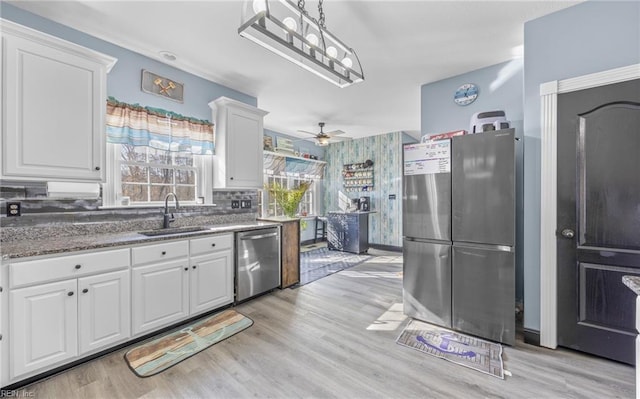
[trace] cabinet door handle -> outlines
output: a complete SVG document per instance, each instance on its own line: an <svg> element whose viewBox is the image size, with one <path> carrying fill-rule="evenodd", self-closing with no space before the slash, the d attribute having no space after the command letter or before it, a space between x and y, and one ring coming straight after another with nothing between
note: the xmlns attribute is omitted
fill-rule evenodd
<svg viewBox="0 0 640 399"><path fill-rule="evenodd" d="M193 265L192 268L195 269L197 268L197 265Z"/></svg>
<svg viewBox="0 0 640 399"><path fill-rule="evenodd" d="M71 291L67 293L68 296L72 296L75 294L73 293L75 292Z"/></svg>
<svg viewBox="0 0 640 399"><path fill-rule="evenodd" d="M77 264L76 266L75 264L75 269L80 269L82 267L81 264Z"/></svg>
<svg viewBox="0 0 640 399"><path fill-rule="evenodd" d="M235 178L231 177L230 176L230 180L233 180Z"/></svg>
<svg viewBox="0 0 640 399"><path fill-rule="evenodd" d="M100 171L98 170L102 169L98 166L96 166L95 169L96 171Z"/></svg>
<svg viewBox="0 0 640 399"><path fill-rule="evenodd" d="M188 267L185 267L184 270L187 271L188 271Z"/></svg>
<svg viewBox="0 0 640 399"><path fill-rule="evenodd" d="M214 243L212 243L211 246L214 247L217 245Z"/></svg>
<svg viewBox="0 0 640 399"><path fill-rule="evenodd" d="M81 291L84 293L88 293L89 290L86 288Z"/></svg>
<svg viewBox="0 0 640 399"><path fill-rule="evenodd" d="M162 255L166 255L166 251L162 251L161 254Z"/></svg>

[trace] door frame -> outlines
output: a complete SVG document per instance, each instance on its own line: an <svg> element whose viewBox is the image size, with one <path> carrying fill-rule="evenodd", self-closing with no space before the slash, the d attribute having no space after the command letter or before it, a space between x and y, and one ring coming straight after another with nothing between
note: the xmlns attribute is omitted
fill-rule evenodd
<svg viewBox="0 0 640 399"><path fill-rule="evenodd" d="M568 79L547 82L540 85L541 108L541 207L545 204L545 211L540 213L540 346L556 349L557 345L557 251L556 243L557 203L557 99L559 94L622 82L640 78L640 63Z"/></svg>

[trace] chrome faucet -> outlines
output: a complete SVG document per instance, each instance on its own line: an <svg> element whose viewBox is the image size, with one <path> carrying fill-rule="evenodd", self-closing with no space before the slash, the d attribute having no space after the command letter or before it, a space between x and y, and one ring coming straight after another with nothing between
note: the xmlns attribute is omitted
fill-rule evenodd
<svg viewBox="0 0 640 399"><path fill-rule="evenodd" d="M179 203L177 195L173 192L169 192L165 197L164 215L163 222L163 228L168 228L170 227L170 223L174 222L175 220L173 213L170 214L168 210L168 201L171 196L173 196L175 200L175 211L177 211L179 207Z"/></svg>

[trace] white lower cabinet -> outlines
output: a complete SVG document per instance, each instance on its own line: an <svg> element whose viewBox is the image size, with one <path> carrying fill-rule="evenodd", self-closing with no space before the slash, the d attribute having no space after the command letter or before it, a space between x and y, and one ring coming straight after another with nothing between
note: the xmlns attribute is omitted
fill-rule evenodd
<svg viewBox="0 0 640 399"><path fill-rule="evenodd" d="M2 274L8 276L9 286L8 306L4 307L8 312L9 334L9 362L2 358L3 368L8 366L8 374L4 370L1 377L4 384L6 380L15 381L76 359L82 355L102 349L118 342L123 342L130 337L130 249L117 249L18 262L3 266Z"/></svg>
<svg viewBox="0 0 640 399"><path fill-rule="evenodd" d="M190 314L200 313L233 302L233 272L231 250L217 252L211 255L204 255L191 258L192 270L190 278Z"/></svg>
<svg viewBox="0 0 640 399"><path fill-rule="evenodd" d="M158 328L187 317L189 313L189 301L188 292L189 270L188 257L181 260L133 268L132 274L133 330L134 335Z"/></svg>
<svg viewBox="0 0 640 399"><path fill-rule="evenodd" d="M77 283L75 279L13 290L10 294L11 358L10 374L13 378L77 356L77 300L75 294Z"/></svg>
<svg viewBox="0 0 640 399"><path fill-rule="evenodd" d="M44 258L27 259L0 265L1 284L8 284L8 296L0 296L0 327L8 326L8 334L0 342L0 387L14 383L124 342L131 337L146 334L178 322L194 315L210 311L233 302L234 292L233 234L219 234L199 238L165 241L154 244Z"/></svg>
<svg viewBox="0 0 640 399"><path fill-rule="evenodd" d="M166 326L192 315L205 312L233 302L233 258L232 254L233 234L211 236L189 240L176 241L133 248L132 252L134 263L132 270L133 334L137 335Z"/></svg>
<svg viewBox="0 0 640 399"><path fill-rule="evenodd" d="M117 272L109 273L12 290L10 297L10 313L12 360L10 376L14 377L40 369L125 339L130 336L129 319L129 270L122 270Z"/></svg>
<svg viewBox="0 0 640 399"><path fill-rule="evenodd" d="M130 273L128 269L115 272L102 274L78 279L78 300L79 347L81 355L123 340L130 336Z"/></svg>

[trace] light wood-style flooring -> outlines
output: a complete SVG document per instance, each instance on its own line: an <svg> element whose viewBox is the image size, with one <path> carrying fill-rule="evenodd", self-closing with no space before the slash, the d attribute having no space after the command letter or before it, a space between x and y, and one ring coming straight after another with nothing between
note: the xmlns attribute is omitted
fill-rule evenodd
<svg viewBox="0 0 640 399"><path fill-rule="evenodd" d="M634 398L634 368L565 349L551 350L525 344L520 341L513 347L505 347L503 356L505 367L512 375L502 380L435 358L396 344L395 340L408 320L402 315L402 258L398 254L371 250L381 255L368 262L295 289L279 290L238 306L237 310L254 320L253 326L158 375L144 379L136 377L128 368L123 359L124 349L85 364L25 388L40 398L390 398Z"/></svg>

